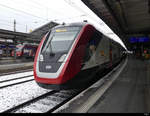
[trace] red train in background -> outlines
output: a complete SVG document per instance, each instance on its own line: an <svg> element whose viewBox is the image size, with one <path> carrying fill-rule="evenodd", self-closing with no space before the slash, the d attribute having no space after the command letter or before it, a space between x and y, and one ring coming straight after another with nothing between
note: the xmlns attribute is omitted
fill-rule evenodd
<svg viewBox="0 0 150 116"><path fill-rule="evenodd" d="M35 80L39 86L49 89L56 89L54 90L81 88L88 85L95 78L94 76L96 73L113 67L120 62L123 58L124 56L122 52L126 50L119 44L111 39L100 32L92 25L85 22L81 22L83 23L76 23L60 25L53 28L44 36L38 48L34 61L34 76Z"/></svg>
<svg viewBox="0 0 150 116"><path fill-rule="evenodd" d="M36 53L36 51L38 47L38 45L26 44L20 44L16 45L16 57L19 58L23 57L26 58L34 58ZM13 57L15 52L15 51L13 49L12 54Z"/></svg>
<svg viewBox="0 0 150 116"><path fill-rule="evenodd" d="M6 45L6 43L0 43L0 57L12 56L11 55L12 51L15 49L15 45L11 44Z"/></svg>

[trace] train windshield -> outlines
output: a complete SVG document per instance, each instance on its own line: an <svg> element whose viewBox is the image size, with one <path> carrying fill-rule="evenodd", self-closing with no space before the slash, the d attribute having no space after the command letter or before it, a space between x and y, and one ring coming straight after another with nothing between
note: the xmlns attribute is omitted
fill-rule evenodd
<svg viewBox="0 0 150 116"><path fill-rule="evenodd" d="M60 52L67 52L71 46L74 40L77 36L81 28L82 27L65 27L63 28L58 28L54 30L52 30L51 34L49 36L48 40L46 42L48 43L46 43L44 48L43 48L42 52L51 53L51 52L55 53Z"/></svg>

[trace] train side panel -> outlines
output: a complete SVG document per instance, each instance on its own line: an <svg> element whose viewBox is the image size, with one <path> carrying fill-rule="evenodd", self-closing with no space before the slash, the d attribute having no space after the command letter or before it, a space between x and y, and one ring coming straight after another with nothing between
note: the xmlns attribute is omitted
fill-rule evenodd
<svg viewBox="0 0 150 116"><path fill-rule="evenodd" d="M121 60L121 53L120 48L120 44L119 44L116 42L111 40L111 44L112 58L112 65L114 65Z"/></svg>
<svg viewBox="0 0 150 116"><path fill-rule="evenodd" d="M82 59L81 61L82 67L80 71L76 74L75 74L73 78L71 79L66 83L68 89L69 88L80 88L88 86L94 79L97 79L94 76L97 72L105 70L107 68L108 68L110 61L109 52L110 46L109 39L105 36L103 35L99 32L94 31L94 32L90 39L84 44L85 48L85 49L82 50L83 56L80 58ZM76 59L73 61L77 61L77 59ZM75 84L78 83L78 86ZM71 68L73 67L69 67L69 69ZM75 65L80 65L78 64L77 64ZM65 85L66 84L62 85L65 86ZM68 82L68 86L67 84Z"/></svg>
<svg viewBox="0 0 150 116"><path fill-rule="evenodd" d="M83 63L85 64L82 70L87 69L93 67L99 66L110 62L109 55L109 48L110 50L109 46L110 47L109 43L109 39L105 36L101 34L99 34L99 35L95 37L95 36L92 37L88 44L89 44L86 49L86 53L85 58L87 59L84 59ZM87 51L88 49L88 53ZM94 41L96 42L93 42Z"/></svg>

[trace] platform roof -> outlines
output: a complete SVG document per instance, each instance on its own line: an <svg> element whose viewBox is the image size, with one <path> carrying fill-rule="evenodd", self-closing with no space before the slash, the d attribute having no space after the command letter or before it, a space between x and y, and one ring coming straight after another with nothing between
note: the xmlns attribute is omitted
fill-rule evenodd
<svg viewBox="0 0 150 116"><path fill-rule="evenodd" d="M17 32L1 29L0 30L0 38L5 39L10 39L14 40L14 38L17 42L19 40L26 41L39 43L40 42L42 37L53 27L59 24L55 23L56 22L50 22L46 24L41 26L42 27L40 27L36 29L30 33L27 33Z"/></svg>
<svg viewBox="0 0 150 116"><path fill-rule="evenodd" d="M46 24L41 26L41 27L38 28L32 31L30 34L37 37L38 40L42 40L40 39L53 27L59 24L55 22L50 22Z"/></svg>
<svg viewBox="0 0 150 116"><path fill-rule="evenodd" d="M132 36L150 36L150 0L82 0L85 4L101 18L116 34L120 36L122 35L124 36L123 38L121 37L124 43L128 46L128 38Z"/></svg>

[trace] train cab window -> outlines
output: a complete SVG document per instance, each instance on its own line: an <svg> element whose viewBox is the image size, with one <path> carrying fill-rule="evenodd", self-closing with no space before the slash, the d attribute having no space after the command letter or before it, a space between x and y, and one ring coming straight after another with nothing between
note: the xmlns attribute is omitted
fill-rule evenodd
<svg viewBox="0 0 150 116"><path fill-rule="evenodd" d="M44 42L42 48L42 52L43 50L43 49L45 46L50 36L51 30L47 33L47 35Z"/></svg>
<svg viewBox="0 0 150 116"><path fill-rule="evenodd" d="M42 51L43 52L47 53L54 52L52 53L63 52L67 52L71 46L74 40L78 34L81 28L82 27L63 27L65 28L60 28L52 30L51 34L50 34L46 44L45 45L45 46Z"/></svg>
<svg viewBox="0 0 150 116"><path fill-rule="evenodd" d="M83 60L83 64L84 64L89 61L92 56L95 52L100 41L102 37L102 34L100 32L96 31L91 38L86 46L85 53Z"/></svg>

